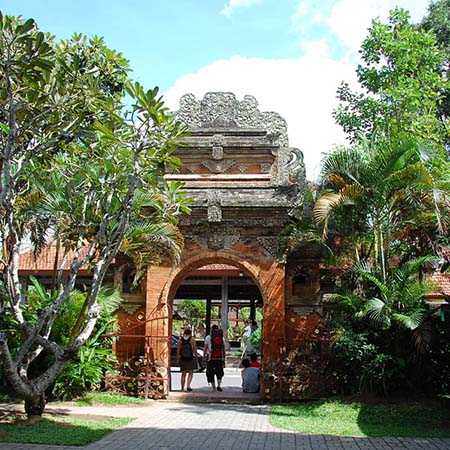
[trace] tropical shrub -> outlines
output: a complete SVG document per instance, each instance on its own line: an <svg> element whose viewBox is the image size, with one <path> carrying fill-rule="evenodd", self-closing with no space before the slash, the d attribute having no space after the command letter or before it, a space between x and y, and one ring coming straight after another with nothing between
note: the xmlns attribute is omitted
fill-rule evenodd
<svg viewBox="0 0 450 450"><path fill-rule="evenodd" d="M331 347L333 357L330 368L336 380L337 389L340 393L347 394L359 393L361 386L361 374L365 372L370 363L377 356L377 349L375 345L369 342L367 333L357 333L351 330L343 330L336 333L335 339Z"/></svg>
<svg viewBox="0 0 450 450"><path fill-rule="evenodd" d="M113 370L115 361L111 348L102 348L101 343L91 340L81 347L77 358L66 365L62 372L57 378L54 385L52 394L56 398L62 400L69 400L81 396L89 391L98 390L101 386L105 372Z"/></svg>

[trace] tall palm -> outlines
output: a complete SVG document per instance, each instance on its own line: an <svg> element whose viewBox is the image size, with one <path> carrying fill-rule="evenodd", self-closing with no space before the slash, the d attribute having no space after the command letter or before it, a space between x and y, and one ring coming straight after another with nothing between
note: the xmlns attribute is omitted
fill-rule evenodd
<svg viewBox="0 0 450 450"><path fill-rule="evenodd" d="M420 279L419 274L425 264L432 262L435 258L430 255L413 259L393 269L386 280L383 280L379 273L374 269L362 264L356 264L353 269L356 275L367 285L363 295L353 293L335 296L341 302L353 305L357 318L368 320L376 326L386 330L395 325L411 331L418 350L423 349L423 345L426 341L426 331L424 324L430 312L425 303L425 296L432 288L431 284Z"/></svg>
<svg viewBox="0 0 450 450"><path fill-rule="evenodd" d="M364 238L370 237L375 263L380 267L383 280L386 281L389 244L404 227L406 222L420 221L422 215L432 219L436 229L443 234L447 225L445 221L445 205L448 204L450 181L448 176L449 166L440 149L431 148L425 149L416 142L407 138L395 140L370 142L364 139L359 145L348 148L339 148L327 156L323 162L321 176L323 189L315 205L313 213L315 221L323 227L323 236L327 235L331 219L350 220ZM356 249L356 261L360 260Z"/></svg>

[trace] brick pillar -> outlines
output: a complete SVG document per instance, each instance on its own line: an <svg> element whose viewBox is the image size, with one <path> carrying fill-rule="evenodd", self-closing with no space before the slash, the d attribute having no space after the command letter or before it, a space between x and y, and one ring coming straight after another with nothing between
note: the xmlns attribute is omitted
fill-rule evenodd
<svg viewBox="0 0 450 450"><path fill-rule="evenodd" d="M170 358L170 339L172 310L171 305L167 305L166 303L169 286L168 285L172 269L167 266L151 266L147 269L146 292L146 322L145 331L148 350L153 353L155 360L160 364L168 367Z"/></svg>
<svg viewBox="0 0 450 450"><path fill-rule="evenodd" d="M281 368L281 362L285 356L286 351L285 318L285 267L281 264L274 262L265 270L260 270L259 279L264 298L263 312L263 334L262 338L263 368L264 375L263 384L263 396L269 399L274 395L272 391L281 389L281 387L274 384L271 375L278 372Z"/></svg>

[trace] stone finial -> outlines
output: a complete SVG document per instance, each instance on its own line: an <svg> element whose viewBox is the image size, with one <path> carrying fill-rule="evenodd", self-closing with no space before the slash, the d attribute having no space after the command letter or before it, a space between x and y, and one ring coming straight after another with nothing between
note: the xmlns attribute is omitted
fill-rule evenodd
<svg viewBox="0 0 450 450"><path fill-rule="evenodd" d="M273 142L278 144L283 147L288 147L287 123L277 112L261 112L258 108L257 100L252 96L248 95L244 96L243 100L239 101L233 93L227 92L209 92L204 95L203 100L197 100L193 94L187 94L182 96L180 100L180 108L175 114L176 118L190 128L245 128L265 130L272 138Z"/></svg>

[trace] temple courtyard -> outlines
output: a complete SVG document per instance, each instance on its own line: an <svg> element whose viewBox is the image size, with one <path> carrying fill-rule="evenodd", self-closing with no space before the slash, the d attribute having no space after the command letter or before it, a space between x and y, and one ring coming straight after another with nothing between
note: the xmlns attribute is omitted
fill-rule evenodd
<svg viewBox="0 0 450 450"><path fill-rule="evenodd" d="M185 402L153 402L150 406L122 407L48 407L48 412L67 414L99 415L121 417L136 417L128 425L85 447L73 446L59 446L0 443L0 450L125 450L202 449L269 450L307 449L316 450L339 449L368 449L385 450L404 449L413 450L418 449L437 450L450 449L450 439L428 438L401 438L345 437L322 435L309 435L276 428L272 426L269 419L270 407L261 405L228 404L224 403L186 403Z"/></svg>

